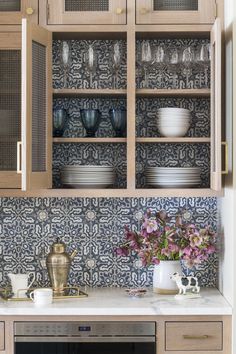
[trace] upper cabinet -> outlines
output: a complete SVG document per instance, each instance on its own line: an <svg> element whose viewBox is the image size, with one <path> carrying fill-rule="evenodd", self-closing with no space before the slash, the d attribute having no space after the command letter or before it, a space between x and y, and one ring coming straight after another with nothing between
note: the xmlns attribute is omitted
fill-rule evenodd
<svg viewBox="0 0 236 354"><path fill-rule="evenodd" d="M24 19L22 25L22 135L22 162L21 166L22 174L22 190L27 190L45 188L51 188L51 159L52 149L51 145L52 141L52 73L52 33Z"/></svg>
<svg viewBox="0 0 236 354"><path fill-rule="evenodd" d="M136 23L139 24L213 24L215 20L216 8L216 0L136 0Z"/></svg>
<svg viewBox="0 0 236 354"><path fill-rule="evenodd" d="M22 18L26 18L35 23L38 23L38 0L0 0L0 25L21 25Z"/></svg>
<svg viewBox="0 0 236 354"><path fill-rule="evenodd" d="M0 33L0 128L0 188L21 188L21 174L16 172L21 169L19 167L20 161L21 122L21 33Z"/></svg>
<svg viewBox="0 0 236 354"><path fill-rule="evenodd" d="M47 25L85 25L102 24L107 25L126 24L126 0L56 0L46 0L47 12Z"/></svg>

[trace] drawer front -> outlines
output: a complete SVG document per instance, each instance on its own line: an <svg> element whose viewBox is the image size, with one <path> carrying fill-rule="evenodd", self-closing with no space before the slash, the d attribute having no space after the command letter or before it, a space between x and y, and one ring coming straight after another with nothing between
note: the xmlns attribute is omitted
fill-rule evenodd
<svg viewBox="0 0 236 354"><path fill-rule="evenodd" d="M222 322L166 322L165 327L166 338L165 339L166 351L205 351L209 350L215 351L219 351L223 349L223 326Z"/></svg>
<svg viewBox="0 0 236 354"><path fill-rule="evenodd" d="M1 351L5 350L5 326L4 322L0 322L0 349Z"/></svg>

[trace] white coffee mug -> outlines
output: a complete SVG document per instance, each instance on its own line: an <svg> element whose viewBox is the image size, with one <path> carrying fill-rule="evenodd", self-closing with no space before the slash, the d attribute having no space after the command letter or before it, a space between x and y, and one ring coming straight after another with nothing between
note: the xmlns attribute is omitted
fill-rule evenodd
<svg viewBox="0 0 236 354"><path fill-rule="evenodd" d="M30 295L31 300L38 306L45 306L51 304L53 300L53 290L49 288L38 288L31 292Z"/></svg>

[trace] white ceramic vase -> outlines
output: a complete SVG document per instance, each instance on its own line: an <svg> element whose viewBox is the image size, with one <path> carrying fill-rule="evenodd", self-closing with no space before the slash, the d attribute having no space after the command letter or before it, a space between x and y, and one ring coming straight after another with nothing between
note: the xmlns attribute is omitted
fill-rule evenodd
<svg viewBox="0 0 236 354"><path fill-rule="evenodd" d="M177 294L178 292L178 288L176 285L175 281L173 281L170 277L176 272L177 272L182 275L182 270L181 266L180 261L171 261L165 260L167 261L160 261L160 264L154 266L153 281L153 290L155 293L162 294Z"/></svg>

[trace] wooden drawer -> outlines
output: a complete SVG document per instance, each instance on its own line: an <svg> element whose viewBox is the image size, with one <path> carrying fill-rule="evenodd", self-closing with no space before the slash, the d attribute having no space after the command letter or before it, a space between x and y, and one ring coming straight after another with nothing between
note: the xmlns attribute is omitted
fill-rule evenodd
<svg viewBox="0 0 236 354"><path fill-rule="evenodd" d="M0 349L1 351L5 350L5 326L4 322L0 322Z"/></svg>
<svg viewBox="0 0 236 354"><path fill-rule="evenodd" d="M222 322L166 322L165 327L165 341L166 351L215 351L219 351L223 349L223 326Z"/></svg>

